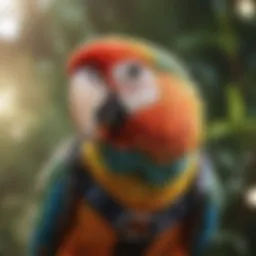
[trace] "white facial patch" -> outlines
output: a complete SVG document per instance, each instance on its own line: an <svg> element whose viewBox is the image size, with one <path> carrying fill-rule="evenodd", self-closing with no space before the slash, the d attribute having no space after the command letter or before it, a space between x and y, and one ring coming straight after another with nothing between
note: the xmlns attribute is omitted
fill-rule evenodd
<svg viewBox="0 0 256 256"><path fill-rule="evenodd" d="M95 116L96 112L105 100L107 96L107 90L104 81L101 77L96 71L89 68L85 68L80 70L79 70L71 77L70 84L70 89L69 93L71 113L78 125L78 128L83 132L87 134L91 134L95 128L96 124Z"/></svg>
<svg viewBox="0 0 256 256"><path fill-rule="evenodd" d="M126 61L128 62L123 62L119 64L114 68L113 73L114 80L117 86L117 88L121 101L129 112L134 112L138 110L142 109L151 105L158 101L160 94L157 84L156 77L153 71L139 63L135 61Z"/></svg>

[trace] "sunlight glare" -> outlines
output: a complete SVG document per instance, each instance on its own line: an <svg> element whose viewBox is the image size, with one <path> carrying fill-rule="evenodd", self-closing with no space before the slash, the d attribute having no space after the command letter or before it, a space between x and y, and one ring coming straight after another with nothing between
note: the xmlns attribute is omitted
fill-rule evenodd
<svg viewBox="0 0 256 256"><path fill-rule="evenodd" d="M18 8L17 1L13 0L0 0L0 39L8 40L12 41L17 39L20 33L21 26L20 21L20 14Z"/></svg>
<svg viewBox="0 0 256 256"><path fill-rule="evenodd" d="M240 17L246 19L251 19L255 17L256 9L256 5L254 1L252 0L238 0L236 6L237 12Z"/></svg>
<svg viewBox="0 0 256 256"><path fill-rule="evenodd" d="M14 111L15 113L16 105L16 92L13 87L8 89L4 89L3 91L0 91L0 119L1 117L10 116Z"/></svg>
<svg viewBox="0 0 256 256"><path fill-rule="evenodd" d="M253 187L249 189L246 193L246 201L248 206L252 208L256 208L256 187Z"/></svg>

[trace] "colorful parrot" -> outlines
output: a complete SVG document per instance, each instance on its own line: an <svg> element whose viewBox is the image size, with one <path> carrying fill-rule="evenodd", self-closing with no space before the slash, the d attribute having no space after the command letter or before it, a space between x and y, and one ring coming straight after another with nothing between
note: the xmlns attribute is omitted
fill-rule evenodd
<svg viewBox="0 0 256 256"><path fill-rule="evenodd" d="M69 88L69 104L71 117L74 122L77 134L56 159L51 167L41 209L31 241L30 256L123 256L128 255L141 256L197 256L202 255L217 227L220 205L214 174L201 149L204 135L204 107L200 96L192 80L177 59L166 51L144 40L125 37L106 36L94 39L83 45L73 53L68 64Z"/></svg>

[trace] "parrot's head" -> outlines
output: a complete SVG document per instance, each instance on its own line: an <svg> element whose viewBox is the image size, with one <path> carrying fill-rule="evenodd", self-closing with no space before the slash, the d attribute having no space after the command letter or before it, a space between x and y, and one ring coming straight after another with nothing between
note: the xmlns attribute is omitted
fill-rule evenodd
<svg viewBox="0 0 256 256"><path fill-rule="evenodd" d="M192 82L187 74L174 57L160 48L140 40L118 37L104 37L92 41L84 45L75 51L71 57L68 68L70 81L69 89L71 114L79 131L88 137L121 150L134 150L142 153L159 162L169 162L198 149L201 142L203 123L203 109L201 100Z"/></svg>

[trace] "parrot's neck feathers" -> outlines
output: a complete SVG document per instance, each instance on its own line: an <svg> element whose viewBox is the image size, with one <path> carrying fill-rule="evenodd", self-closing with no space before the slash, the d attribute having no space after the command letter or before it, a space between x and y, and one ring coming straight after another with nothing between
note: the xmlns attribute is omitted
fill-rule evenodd
<svg viewBox="0 0 256 256"><path fill-rule="evenodd" d="M173 179L185 172L195 159L198 155L197 153L189 155L185 155L176 160L166 164L158 164L148 157L139 152L134 151L130 150L120 150L108 144L101 144L97 146L99 153L105 164L111 172L120 175L130 175L136 176L145 182L147 182L155 186L163 186L168 183Z"/></svg>
<svg viewBox="0 0 256 256"><path fill-rule="evenodd" d="M104 151L103 145L98 145L94 143L86 142L81 147L82 160L85 166L85 171L89 172L95 180L95 181L101 185L103 189L116 198L122 204L131 209L146 211L150 210L154 211L162 209L175 202L176 200L189 191L198 177L200 168L198 159L196 155L186 157L177 164L180 168L170 166L170 171L167 166L152 166L152 161L147 165L130 169L132 164L121 164L122 169L118 170L114 170L108 157ZM121 156L113 153L113 157L119 157L119 161L126 159ZM111 150L106 152L112 152Z"/></svg>

